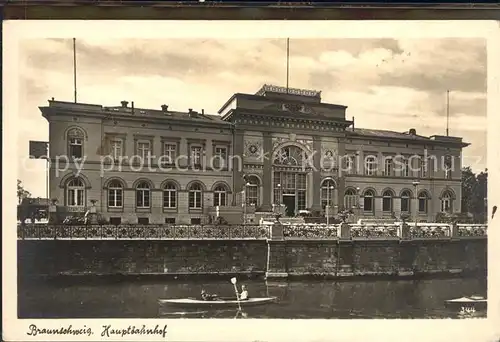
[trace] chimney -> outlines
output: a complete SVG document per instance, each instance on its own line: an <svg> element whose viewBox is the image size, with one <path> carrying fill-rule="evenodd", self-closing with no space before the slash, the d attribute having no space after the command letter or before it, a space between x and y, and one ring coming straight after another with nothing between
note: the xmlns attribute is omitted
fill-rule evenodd
<svg viewBox="0 0 500 342"><path fill-rule="evenodd" d="M416 129L415 128L411 128L410 130L409 128L409 134L412 135L416 135Z"/></svg>
<svg viewBox="0 0 500 342"><path fill-rule="evenodd" d="M131 104L131 111L133 115L134 112L134 101L132 101Z"/></svg>
<svg viewBox="0 0 500 342"><path fill-rule="evenodd" d="M164 104L161 106L162 111L164 112L168 112L168 105Z"/></svg>
<svg viewBox="0 0 500 342"><path fill-rule="evenodd" d="M201 112L202 115L204 115L204 109L202 109Z"/></svg>
<svg viewBox="0 0 500 342"><path fill-rule="evenodd" d="M128 101L121 101L121 104L123 108L127 108L128 104Z"/></svg>
<svg viewBox="0 0 500 342"><path fill-rule="evenodd" d="M354 133L355 127L355 119L353 115L352 120L352 129Z"/></svg>
<svg viewBox="0 0 500 342"><path fill-rule="evenodd" d="M192 111L192 108L189 108L188 111L190 113L192 113L193 109Z"/></svg>

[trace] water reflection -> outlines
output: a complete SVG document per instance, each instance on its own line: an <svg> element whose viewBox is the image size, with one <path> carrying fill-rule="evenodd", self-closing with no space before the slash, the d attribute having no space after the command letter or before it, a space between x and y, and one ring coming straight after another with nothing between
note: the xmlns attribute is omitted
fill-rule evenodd
<svg viewBox="0 0 500 342"><path fill-rule="evenodd" d="M138 282L96 285L35 283L22 286L19 290L18 297L19 317L24 318L150 318L158 317L175 318L233 318L237 319L256 318L459 318L486 317L486 311L478 311L466 317L444 307L444 300L471 295L482 295L486 297L486 279L435 279L415 281L324 281L284 282L246 281L239 285L247 285L251 297L277 297L276 302L252 307L220 309L198 308L189 309L159 304L158 299L175 298L198 298L202 288L224 297L234 297L234 289L230 281L210 282L175 282L153 283Z"/></svg>

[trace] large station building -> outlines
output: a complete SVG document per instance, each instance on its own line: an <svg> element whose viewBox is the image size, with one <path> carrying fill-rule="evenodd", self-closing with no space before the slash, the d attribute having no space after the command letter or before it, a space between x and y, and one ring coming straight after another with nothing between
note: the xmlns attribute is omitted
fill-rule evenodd
<svg viewBox="0 0 500 342"><path fill-rule="evenodd" d="M188 109L184 112L172 111L166 104L154 109L135 108L133 102L123 101L115 107L52 100L40 110L49 123L50 169L50 199L58 199L58 205L68 212L84 212L91 206L112 223L147 223L204 224L219 216L230 222L255 222L261 217L280 210L285 216L292 217L307 211L314 216L333 215L344 208L353 209L356 218L382 218L407 213L421 221L433 221L438 212L461 212L461 152L467 145L459 137L441 136L421 136L413 127L404 132L358 128L353 120L346 119L346 106L321 102L321 92L264 85L256 94L235 93L215 115Z"/></svg>

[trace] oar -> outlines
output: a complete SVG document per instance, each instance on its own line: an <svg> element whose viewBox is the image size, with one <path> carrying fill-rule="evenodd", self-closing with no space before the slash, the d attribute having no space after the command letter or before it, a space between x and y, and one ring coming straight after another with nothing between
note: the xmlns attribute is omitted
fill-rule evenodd
<svg viewBox="0 0 500 342"><path fill-rule="evenodd" d="M241 308L239 296L237 286L236 287L237 280L234 276L232 279L231 277L231 282L234 286L236 296L238 303L239 310L241 310Z"/></svg>

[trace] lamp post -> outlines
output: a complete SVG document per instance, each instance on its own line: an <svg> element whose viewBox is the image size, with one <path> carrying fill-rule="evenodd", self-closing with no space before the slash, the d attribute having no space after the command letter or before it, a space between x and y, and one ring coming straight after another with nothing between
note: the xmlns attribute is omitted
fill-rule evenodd
<svg viewBox="0 0 500 342"><path fill-rule="evenodd" d="M281 184L277 184L278 193L277 200L277 214L281 214Z"/></svg>
<svg viewBox="0 0 500 342"><path fill-rule="evenodd" d="M244 209L243 224L246 224L247 220L247 193L248 187L250 184L248 181L244 186L243 203Z"/></svg>
<svg viewBox="0 0 500 342"><path fill-rule="evenodd" d="M333 192L334 187L335 186L328 186L327 189L327 196L326 213L326 221L327 227L329 224L330 209L331 195L332 190Z"/></svg>
<svg viewBox="0 0 500 342"><path fill-rule="evenodd" d="M413 183L412 183L414 187L415 195L415 204L416 202L415 211L415 221L414 226L415 224L415 229L417 228L418 218L419 205L418 204L418 189L419 181L413 181Z"/></svg>
<svg viewBox="0 0 500 342"><path fill-rule="evenodd" d="M360 213L360 187L356 187L356 204L357 214L357 218L359 221Z"/></svg>

